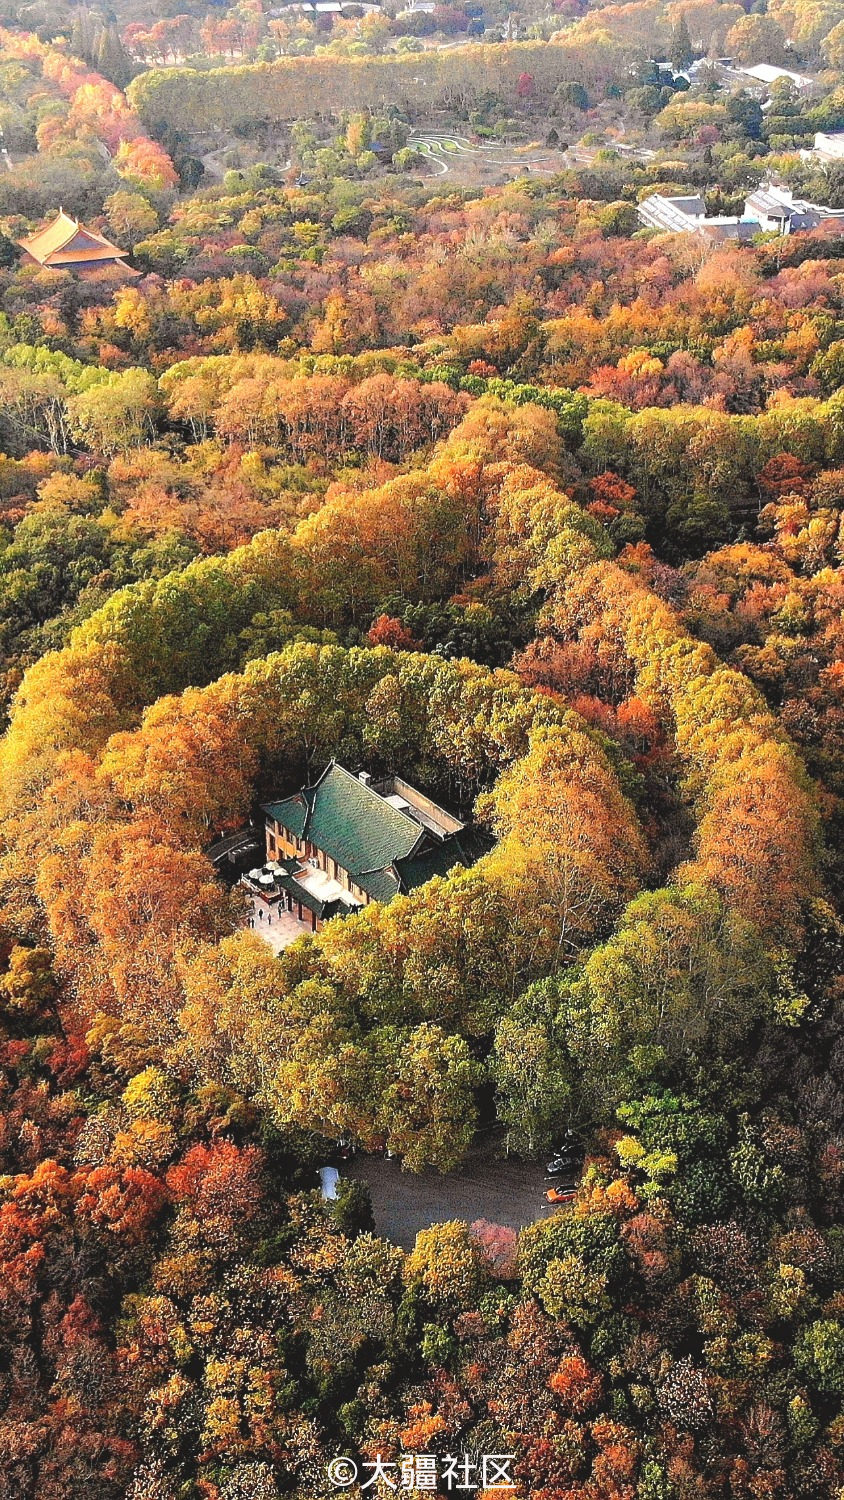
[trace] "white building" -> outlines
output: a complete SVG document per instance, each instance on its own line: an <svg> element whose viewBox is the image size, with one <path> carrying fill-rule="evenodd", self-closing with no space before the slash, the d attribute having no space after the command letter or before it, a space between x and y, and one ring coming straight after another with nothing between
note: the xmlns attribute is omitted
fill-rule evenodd
<svg viewBox="0 0 844 1500"><path fill-rule="evenodd" d="M827 226L834 232L844 232L844 212L825 205L819 205L798 197L788 188L764 183L745 200L744 218L756 220L761 230L786 234Z"/></svg>
<svg viewBox="0 0 844 1500"><path fill-rule="evenodd" d="M743 213L739 216L707 216L703 200L698 196L667 197L659 194L652 195L638 205L639 222L645 227L676 233L696 233L713 242L729 239L749 240L759 233L774 232L784 235L825 226L832 232L844 234L844 212L798 198L787 188L765 183L746 198Z"/></svg>
<svg viewBox="0 0 844 1500"><path fill-rule="evenodd" d="M816 132L813 147L799 152L803 160L812 161L822 164L844 160L844 132Z"/></svg>
<svg viewBox="0 0 844 1500"><path fill-rule="evenodd" d="M699 196L669 197L659 194L653 194L638 205L638 216L642 226L672 233L697 233L713 241L725 239L749 239L760 230L758 224L745 222L739 217L717 216L707 217L705 203Z"/></svg>
<svg viewBox="0 0 844 1500"><path fill-rule="evenodd" d="M740 87L751 90L757 94L770 94L771 85L782 79L789 79L800 92L815 86L815 80L794 70L764 63L744 67L735 59L728 57L705 57L697 59L678 76L685 77L692 86L713 73L717 84L725 89Z"/></svg>
<svg viewBox="0 0 844 1500"><path fill-rule="evenodd" d="M745 67L738 70L742 75L758 82L770 85L782 79L789 79L798 89L803 90L813 86L814 80L806 75L782 67L761 63L749 67Z"/></svg>

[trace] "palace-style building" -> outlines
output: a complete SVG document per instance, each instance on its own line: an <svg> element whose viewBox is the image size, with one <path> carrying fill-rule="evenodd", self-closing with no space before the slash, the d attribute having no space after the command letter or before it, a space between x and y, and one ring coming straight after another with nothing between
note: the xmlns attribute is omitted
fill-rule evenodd
<svg viewBox="0 0 844 1500"><path fill-rule="evenodd" d="M366 772L355 775L333 760L316 780L293 795L264 806L267 863L244 877L244 886L270 906L283 906L316 931L328 919L358 909L372 901L387 902L458 865L471 866L488 845L485 838L398 776L375 780Z"/></svg>

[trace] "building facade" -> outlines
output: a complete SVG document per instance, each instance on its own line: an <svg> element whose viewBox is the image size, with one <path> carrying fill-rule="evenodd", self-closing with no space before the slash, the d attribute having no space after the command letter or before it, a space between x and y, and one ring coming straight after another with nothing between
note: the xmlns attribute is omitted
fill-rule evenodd
<svg viewBox="0 0 844 1500"><path fill-rule="evenodd" d="M786 235L822 227L832 234L844 234L844 212L799 198L790 189L767 182L746 197L742 216L707 216L704 201L698 196L668 196L653 193L638 205L639 222L645 227L673 233L694 233L715 244L727 239L748 240L765 231Z"/></svg>
<svg viewBox="0 0 844 1500"><path fill-rule="evenodd" d="M376 781L366 772L355 775L333 760L318 779L291 796L265 805L266 864L244 876L244 888L271 908L279 906L316 930L327 920L361 908L371 901L387 902L458 865L471 866L490 842L398 775Z"/></svg>

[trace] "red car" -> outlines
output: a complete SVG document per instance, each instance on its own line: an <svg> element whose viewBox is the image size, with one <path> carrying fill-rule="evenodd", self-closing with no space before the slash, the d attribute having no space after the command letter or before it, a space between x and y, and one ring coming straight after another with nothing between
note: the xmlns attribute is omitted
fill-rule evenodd
<svg viewBox="0 0 844 1500"><path fill-rule="evenodd" d="M577 1190L575 1187L563 1186L554 1186L545 1192L545 1197L548 1202L553 1204L568 1203L572 1202L576 1197Z"/></svg>

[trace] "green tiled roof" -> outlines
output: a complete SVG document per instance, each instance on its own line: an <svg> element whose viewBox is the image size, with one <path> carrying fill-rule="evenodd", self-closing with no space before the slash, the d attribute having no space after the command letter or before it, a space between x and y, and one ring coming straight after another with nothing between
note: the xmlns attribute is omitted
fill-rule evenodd
<svg viewBox="0 0 844 1500"><path fill-rule="evenodd" d="M316 783L290 798L264 806L264 812L297 837L306 839L348 871L355 883L375 900L389 900L400 888L390 869L394 861L409 856L424 838L424 831L416 820L393 806L350 772L332 762Z"/></svg>
<svg viewBox="0 0 844 1500"><path fill-rule="evenodd" d="M446 875L456 864L469 868L490 847L491 841L476 835L472 829L465 829L458 833L450 835L440 842L421 849L407 857L396 860L395 867L401 881L402 889L410 891L438 875Z"/></svg>
<svg viewBox="0 0 844 1500"><path fill-rule="evenodd" d="M298 838L302 837L310 805L306 799L306 795L300 792L289 798L265 805L263 811Z"/></svg>
<svg viewBox="0 0 844 1500"><path fill-rule="evenodd" d="M398 809L346 769L332 762L315 783L290 797L264 806L265 813L298 839L305 839L333 859L370 898L385 904L401 891L410 891L436 875L444 875L458 863L469 868L489 847L491 841L475 830L465 828L440 840L410 815ZM287 874L279 877L281 885L299 898L292 870L297 861L282 861ZM302 903L324 916L332 914L312 897Z"/></svg>
<svg viewBox="0 0 844 1500"><path fill-rule="evenodd" d="M356 878L356 882L362 890L374 900L384 903L389 902L401 889L399 881L390 868L382 870L369 872Z"/></svg>

